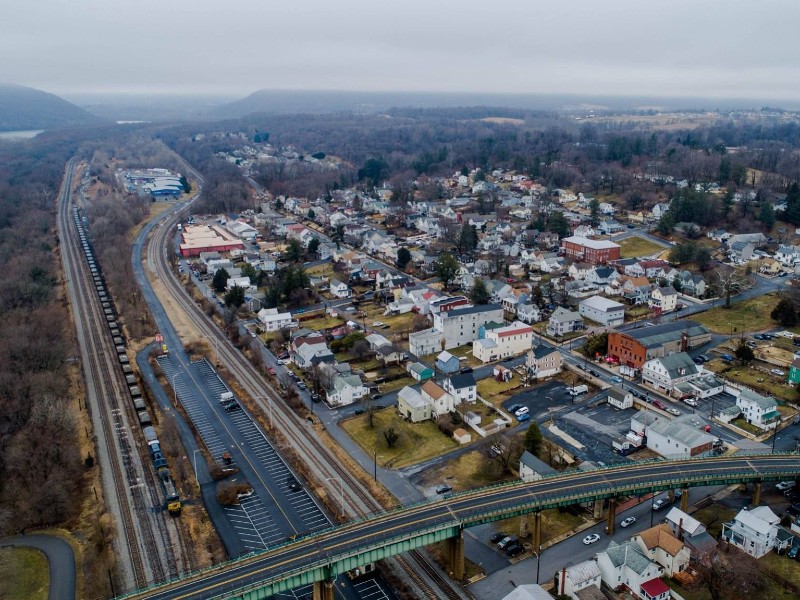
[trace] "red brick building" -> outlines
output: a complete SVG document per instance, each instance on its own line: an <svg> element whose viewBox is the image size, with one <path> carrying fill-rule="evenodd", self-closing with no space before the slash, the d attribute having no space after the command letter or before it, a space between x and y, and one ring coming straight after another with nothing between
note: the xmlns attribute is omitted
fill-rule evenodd
<svg viewBox="0 0 800 600"><path fill-rule="evenodd" d="M561 240L561 248L564 256L573 260L586 262L590 264L605 264L611 261L620 259L620 246L612 242L605 240L593 240L588 238L577 236L570 236Z"/></svg>
<svg viewBox="0 0 800 600"><path fill-rule="evenodd" d="M641 369L646 360L663 357L699 346L708 342L711 338L708 330L697 322L687 320L671 322L627 331L610 331L608 335L608 354L618 359L620 364Z"/></svg>

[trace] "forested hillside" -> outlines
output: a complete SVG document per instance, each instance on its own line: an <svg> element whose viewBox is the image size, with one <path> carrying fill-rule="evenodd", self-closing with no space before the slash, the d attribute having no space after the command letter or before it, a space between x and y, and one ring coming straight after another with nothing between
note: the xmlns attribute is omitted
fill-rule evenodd
<svg viewBox="0 0 800 600"><path fill-rule="evenodd" d="M7 84L0 84L0 131L10 131L64 128L73 126L99 123L100 119L77 106L55 95L31 88L22 86Z"/></svg>

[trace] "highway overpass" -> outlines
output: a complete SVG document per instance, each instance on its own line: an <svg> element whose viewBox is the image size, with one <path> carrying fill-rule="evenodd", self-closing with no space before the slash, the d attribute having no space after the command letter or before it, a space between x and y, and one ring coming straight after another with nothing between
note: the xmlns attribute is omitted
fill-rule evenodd
<svg viewBox="0 0 800 600"><path fill-rule="evenodd" d="M332 581L337 575L355 567L447 539L447 555L454 577L463 576L463 552L462 529L525 514L534 514L534 540L538 538L538 514L541 510L609 498L613 506L614 498L680 488L755 482L757 505L761 482L800 478L800 454L765 454L634 463L588 471L572 471L529 483L516 482L455 494L447 498L407 506L325 530L154 588L139 591L128 596L156 600L214 598L262 599L301 585L315 582L315 597L333 599ZM608 527L613 530L613 518Z"/></svg>

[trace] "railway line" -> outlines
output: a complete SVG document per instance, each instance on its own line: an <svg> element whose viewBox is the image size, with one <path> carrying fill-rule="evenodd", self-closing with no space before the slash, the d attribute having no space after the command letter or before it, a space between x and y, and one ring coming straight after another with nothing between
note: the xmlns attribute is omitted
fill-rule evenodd
<svg viewBox="0 0 800 600"><path fill-rule="evenodd" d="M176 527L162 512L152 510L153 506L160 506L159 487L148 461L141 458L138 426L131 427L138 414L133 411L130 388L123 369L127 363L124 345L120 354L120 335L112 302L108 296L100 269L95 262L90 240L77 207L72 204L72 191L76 162L73 158L67 165L58 200L57 220L62 264L80 351L87 400L92 418L106 506L114 517L119 570L117 583L124 590L170 579L185 571L182 559L184 547Z"/></svg>
<svg viewBox="0 0 800 600"><path fill-rule="evenodd" d="M364 516L383 510L364 484L349 471L331 449L321 442L306 422L294 413L266 379L233 347L215 324L209 320L178 281L170 265L171 242L177 216L173 216L155 230L145 249L146 265L165 287L193 325L204 337L213 340L217 360L223 362L231 374L265 414L269 413L275 427L279 429L289 444L303 459L317 481L332 498L340 491L356 516ZM432 599L447 597L454 600L467 597L466 591L456 585L448 578L419 551L414 551L403 557L391 559L406 572L421 593ZM336 489L336 480L341 481L341 490ZM265 405L265 399L271 406Z"/></svg>

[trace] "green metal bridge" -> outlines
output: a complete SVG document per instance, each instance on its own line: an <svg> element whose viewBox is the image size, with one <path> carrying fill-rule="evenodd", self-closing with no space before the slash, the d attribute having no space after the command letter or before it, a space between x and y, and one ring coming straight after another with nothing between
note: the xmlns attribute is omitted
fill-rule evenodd
<svg viewBox="0 0 800 600"><path fill-rule="evenodd" d="M215 598L265 599L275 594L311 583L315 583L315 598L333 598L332 580L340 574L359 566L448 539L447 557L455 578L463 576L463 529L520 515L534 515L534 545L538 544L540 510L606 499L610 500L610 515L617 498L692 487L749 483L756 484L754 504L758 504L761 482L800 478L800 454L787 454L767 454L645 462L604 468L591 471L576 471L555 475L531 483L517 482L459 493L440 500L423 502L350 522L293 541L129 596L157 600ZM607 530L612 531L614 521L610 518Z"/></svg>

